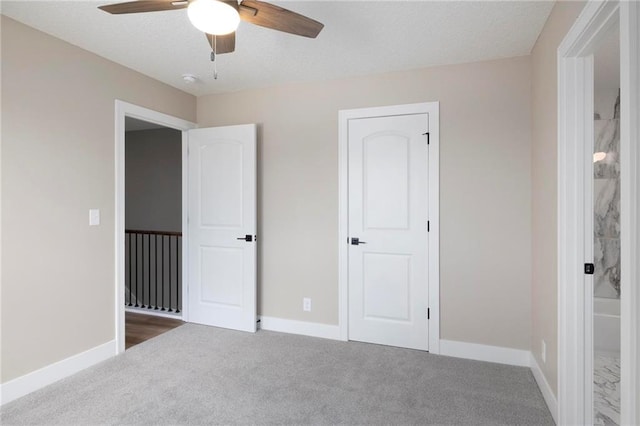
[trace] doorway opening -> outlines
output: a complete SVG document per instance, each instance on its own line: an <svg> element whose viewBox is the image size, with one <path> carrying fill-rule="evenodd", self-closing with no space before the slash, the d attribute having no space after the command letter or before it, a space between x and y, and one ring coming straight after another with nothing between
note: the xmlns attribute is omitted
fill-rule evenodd
<svg viewBox="0 0 640 426"><path fill-rule="evenodd" d="M118 353L122 353L126 347L143 339L152 337L162 330L173 327L188 319L188 313L185 295L188 285L186 266L188 260L186 246L188 240L186 212L187 168L187 130L196 128L195 124L128 103L116 100L116 218L115 222L116 244L116 337ZM141 314L167 318L140 318ZM133 335L128 336L126 331L133 331Z"/></svg>
<svg viewBox="0 0 640 426"><path fill-rule="evenodd" d="M620 202L620 24L616 23L594 51L594 135L592 192L593 196L593 240L587 243L593 245L593 261L594 265L593 290L593 425L620 425L620 317L621 289Z"/></svg>
<svg viewBox="0 0 640 426"><path fill-rule="evenodd" d="M638 249L640 238L638 199L640 151L638 144L640 136L640 6L637 2L604 1L587 3L558 49L558 424L586 424L603 423L637 424L640 420L640 368L640 328L638 322L640 291L638 287ZM606 418L594 409L594 368L598 354L615 352L615 346L619 346L619 419L614 409ZM612 72L619 74L620 100L618 104L617 94L599 95L596 81L598 54L609 38L616 38L618 32L619 50L619 69ZM602 305L594 296L612 296L603 298L606 303ZM619 149L616 149L616 132L619 127ZM619 208L616 213L617 201L615 192L619 192ZM613 326L601 323L604 319L612 321ZM604 326L614 328L608 331L598 330ZM617 320L620 324L619 330L614 330ZM620 261L616 259L618 245ZM620 314L614 313L617 304ZM613 341L607 342L603 335Z"/></svg>
<svg viewBox="0 0 640 426"><path fill-rule="evenodd" d="M180 254L184 251L182 233L182 186L181 131L127 116L125 122L125 287L124 293L126 349L154 337L182 324L182 278L180 272L183 267Z"/></svg>

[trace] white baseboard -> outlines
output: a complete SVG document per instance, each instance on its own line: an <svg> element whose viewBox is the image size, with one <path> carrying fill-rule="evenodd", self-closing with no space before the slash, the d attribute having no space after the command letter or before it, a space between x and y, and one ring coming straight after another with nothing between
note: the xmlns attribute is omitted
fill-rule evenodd
<svg viewBox="0 0 640 426"><path fill-rule="evenodd" d="M485 345L456 341L440 340L440 355L469 359L499 363L517 366L530 367L536 382L551 413L554 420L557 425L558 402L552 390L534 356L530 351Z"/></svg>
<svg viewBox="0 0 640 426"><path fill-rule="evenodd" d="M2 384L0 384L0 405L3 405L28 394L94 365L116 355L117 344L115 340L108 342L40 369Z"/></svg>
<svg viewBox="0 0 640 426"><path fill-rule="evenodd" d="M552 390L533 354L530 354L530 365L533 375L540 390L556 424L557 424L558 404L557 399Z"/></svg>
<svg viewBox="0 0 640 426"><path fill-rule="evenodd" d="M265 330L316 337L336 340L340 340L340 329L338 325L332 325L284 319L272 317L260 316L260 328Z"/></svg>
<svg viewBox="0 0 640 426"><path fill-rule="evenodd" d="M147 309L145 308L125 307L125 312L129 312L139 314L152 316L168 318L177 319L183 319L182 312L178 313L170 313L166 311L154 310Z"/></svg>
<svg viewBox="0 0 640 426"><path fill-rule="evenodd" d="M530 367L530 352L526 350L522 350L464 342L445 340L440 340L440 355L483 361L512 365Z"/></svg>

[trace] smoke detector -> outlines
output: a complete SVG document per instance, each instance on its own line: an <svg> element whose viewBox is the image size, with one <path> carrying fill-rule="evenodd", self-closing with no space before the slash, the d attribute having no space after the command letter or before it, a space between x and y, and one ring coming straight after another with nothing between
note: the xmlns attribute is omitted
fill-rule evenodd
<svg viewBox="0 0 640 426"><path fill-rule="evenodd" d="M182 75L183 81L187 84L191 84L195 83L198 79L198 77L192 74L184 74Z"/></svg>

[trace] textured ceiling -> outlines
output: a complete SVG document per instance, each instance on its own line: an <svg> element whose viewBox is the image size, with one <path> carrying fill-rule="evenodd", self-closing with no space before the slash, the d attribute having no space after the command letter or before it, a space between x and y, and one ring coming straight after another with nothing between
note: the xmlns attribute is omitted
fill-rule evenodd
<svg viewBox="0 0 640 426"><path fill-rule="evenodd" d="M507 1L499 2L477 1L277 1L273 3L323 22L325 27L317 39L306 39L241 22L237 35L236 52L217 57L218 79L214 80L209 46L204 36L189 23L185 10L114 16L97 9L98 5L113 3L115 1L2 1L2 14L195 95L226 92L277 85L290 82L330 79L447 64L470 62L529 54L553 6L551 1ZM187 73L198 76L198 82L186 85L181 76Z"/></svg>

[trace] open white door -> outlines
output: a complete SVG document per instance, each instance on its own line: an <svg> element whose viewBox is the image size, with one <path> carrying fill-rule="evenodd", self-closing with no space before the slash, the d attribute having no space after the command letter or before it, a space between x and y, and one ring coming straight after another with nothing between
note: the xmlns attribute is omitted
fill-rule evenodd
<svg viewBox="0 0 640 426"><path fill-rule="evenodd" d="M189 234L189 321L208 325L252 332L256 330L256 125L247 125L189 130L188 230Z"/></svg>

